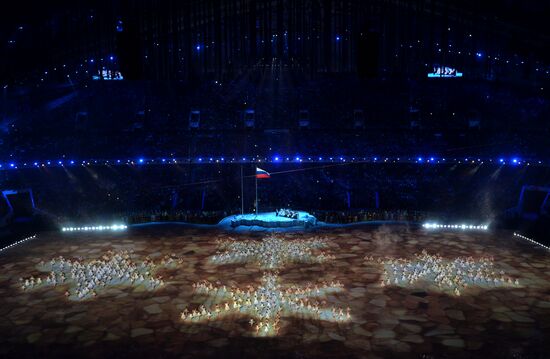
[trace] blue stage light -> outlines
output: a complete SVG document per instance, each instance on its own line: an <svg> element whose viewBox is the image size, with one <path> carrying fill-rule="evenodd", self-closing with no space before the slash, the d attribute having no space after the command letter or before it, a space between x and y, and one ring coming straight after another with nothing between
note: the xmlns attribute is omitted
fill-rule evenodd
<svg viewBox="0 0 550 359"><path fill-rule="evenodd" d="M196 45L196 50L199 51L200 51L201 47L200 45Z"/></svg>
<svg viewBox="0 0 550 359"><path fill-rule="evenodd" d="M388 162L404 162L411 163L411 162L432 164L441 163L446 163L446 158L429 157L425 158L421 157L411 158L391 158L387 157L383 158L373 157L348 157L341 156L335 157L329 157L325 160L325 157L320 156L318 157L306 157L306 161L330 161L331 162L337 161L342 162L355 161L371 161L375 163L379 161ZM476 161L481 164L488 161L492 163L509 164L517 166L525 164L530 166L530 162L517 157L507 159L503 157L495 159L468 158L458 159L460 158L449 159L450 163L475 163ZM45 161L42 165L40 162L26 162L18 165L14 162L10 163L5 163L2 168L9 169L27 168L32 166L36 167L55 166L57 161L59 166L73 165L80 162L73 160L60 160L56 161ZM273 155L270 160L266 156L264 159L257 156L249 160L245 157L240 158L243 162L247 161L258 162L270 161L276 164L284 161L289 162L301 163L305 160L301 156L289 157L285 157L278 155ZM126 163L137 164L169 163L170 159L160 158L158 160L150 159L140 158L135 160L128 159ZM113 162L119 164L125 161L120 160L82 160L82 166L90 165L92 162L97 165L108 165ZM200 157L193 160L202 163L207 162L211 163L215 161L217 163L226 161L224 157L208 157L206 158ZM533 163L543 164L543 161L537 160ZM241 161L236 158L232 158L231 162ZM172 158L171 160L176 163L176 159Z"/></svg>
<svg viewBox="0 0 550 359"><path fill-rule="evenodd" d="M476 55L478 58L482 58L483 56L484 55L480 52L477 52Z"/></svg>
<svg viewBox="0 0 550 359"><path fill-rule="evenodd" d="M89 61L90 63L94 63L94 59L90 59Z"/></svg>
<svg viewBox="0 0 550 359"><path fill-rule="evenodd" d="M112 55L108 58L112 61L114 60L114 56Z"/></svg>
<svg viewBox="0 0 550 359"><path fill-rule="evenodd" d="M340 36L336 36L336 41L340 41Z"/></svg>

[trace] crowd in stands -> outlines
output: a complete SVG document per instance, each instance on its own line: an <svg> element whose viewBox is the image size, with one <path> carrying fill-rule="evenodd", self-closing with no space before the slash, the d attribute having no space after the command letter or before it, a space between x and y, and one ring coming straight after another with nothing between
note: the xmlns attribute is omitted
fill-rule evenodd
<svg viewBox="0 0 550 359"><path fill-rule="evenodd" d="M353 211L313 211L311 214L316 217L318 221L329 223L347 224L352 223L374 221L389 221L410 222L421 223L432 218L439 215L437 214L430 214L429 212L425 212L412 210L357 210Z"/></svg>
<svg viewBox="0 0 550 359"><path fill-rule="evenodd" d="M124 223L129 224L136 224L156 222L181 222L197 224L215 224L224 218L236 212L218 211L181 210L170 210L158 211L145 211L125 214L121 216Z"/></svg>
<svg viewBox="0 0 550 359"><path fill-rule="evenodd" d="M145 82L102 81L80 88L65 87L10 90L5 95L7 105L0 126L0 162L46 161L95 159L182 158L214 157L259 159L334 156L380 157L387 156L404 157L431 156L453 158L513 158L549 159L550 103L542 92L465 79L452 85L439 81L375 80L367 82L344 76L307 78L293 72L285 73L285 81L272 86L264 82L265 78L253 71L246 78L224 84L203 82L197 87ZM292 208L308 211L328 211L318 220L349 222L366 218L377 219L416 218L418 213L437 211L466 216L489 217L515 206L522 185L548 185L548 169L543 167L483 165L345 164L319 166L315 169L305 170L310 164L266 163L268 172L282 172L259 184L260 209ZM63 220L85 222L126 218L128 223L174 220L211 223L226 214L239 213L241 205L240 166L227 164L202 164L95 166L43 168L0 171L0 188L5 189L32 188L37 206ZM246 213L253 213L254 188L250 177L245 177L244 208ZM191 110L201 110L200 129L188 129L188 115ZM255 129L243 128L243 111L255 109ZM310 128L298 128L298 113L307 109L310 119ZM353 114L355 109L363 109L364 126L357 126ZM254 164L244 165L245 176L253 174ZM479 119L480 128L468 128L471 122L476 124Z"/></svg>
<svg viewBox="0 0 550 359"><path fill-rule="evenodd" d="M321 168L310 164L279 164L264 168L272 173L283 172L258 183L259 204L262 212L285 208L299 209L314 214L321 221L346 223L366 219L417 220L425 212L434 212L450 218L491 218L515 206L523 185L548 185L550 168L534 166L519 167L494 164L430 165L406 164L371 164L350 163L342 165ZM182 221L200 223L214 223L227 215L241 213L241 188L240 165L222 164L200 165L148 166L81 166L61 168L32 169L0 172L2 189L32 188L37 208L58 218L60 223L72 224L109 223L123 219L128 223L156 221ZM244 213L253 213L255 194L253 165L244 167Z"/></svg>
<svg viewBox="0 0 550 359"><path fill-rule="evenodd" d="M550 133L550 102L543 94L518 88L504 88L490 83L467 81L455 82L452 87L440 82L412 83L400 81L378 81L365 83L353 78L326 78L306 79L293 75L275 91L253 75L249 79L222 84L204 83L197 88L182 88L177 85L125 82L93 84L76 92L71 88L59 88L8 92L6 113L0 125L0 142L7 150L0 153L0 161L13 160L22 161L67 159L160 157L235 156L309 155L313 156L344 155L356 156L433 154L444 156L501 156L509 154L521 157L549 158L550 154L546 141ZM188 118L190 110L201 110L200 130L188 129ZM244 129L243 112L248 109L255 110L255 130ZM299 112L307 109L310 119L310 129L300 129L298 125ZM364 126L357 129L353 113L356 108L363 111ZM481 127L469 129L470 121Z"/></svg>

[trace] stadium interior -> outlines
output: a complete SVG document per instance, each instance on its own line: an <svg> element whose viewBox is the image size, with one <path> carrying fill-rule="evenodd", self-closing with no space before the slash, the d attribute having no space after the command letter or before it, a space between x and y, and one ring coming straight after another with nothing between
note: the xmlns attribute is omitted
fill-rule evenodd
<svg viewBox="0 0 550 359"><path fill-rule="evenodd" d="M134 0L38 2L19 0L0 13L0 296L0 357L215 358L547 358L550 351L550 121L550 3L542 1L371 0Z"/></svg>

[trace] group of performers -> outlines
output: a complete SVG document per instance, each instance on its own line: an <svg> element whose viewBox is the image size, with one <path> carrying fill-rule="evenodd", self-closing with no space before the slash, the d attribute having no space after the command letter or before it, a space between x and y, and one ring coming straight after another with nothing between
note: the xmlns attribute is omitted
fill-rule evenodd
<svg viewBox="0 0 550 359"><path fill-rule="evenodd" d="M425 249L421 253L415 254L414 259L394 258L375 258L371 256L364 258L370 261L375 261L384 265L384 269L381 286L391 285L410 286L421 280L431 282L442 290L449 290L455 295L460 296L462 291L469 286L495 287L502 286L519 286L519 281L508 276L502 271L496 271L494 267L494 259L490 257L484 257L477 259L470 257L460 257L448 260L439 255L428 254Z"/></svg>
<svg viewBox="0 0 550 359"><path fill-rule="evenodd" d="M275 211L275 215L292 219L298 219L299 215L300 214L296 211L291 210L282 208L283 209L276 209Z"/></svg>
<svg viewBox="0 0 550 359"><path fill-rule="evenodd" d="M211 261L219 264L256 262L264 269L273 269L280 268L290 262L315 263L320 263L334 259L334 256L326 253L320 249L328 246L326 238L315 237L308 239L302 239L288 240L281 236L271 235L259 241L253 241L221 240L217 241L220 251L211 257Z"/></svg>
<svg viewBox="0 0 550 359"><path fill-rule="evenodd" d="M43 271L50 272L45 279L38 277L20 278L21 289L25 290L34 289L46 285L56 286L61 285L69 285L69 290L65 291L65 296L75 300L83 300L96 297L99 290L108 286L121 285L142 285L148 290L153 290L165 284L161 276L154 277L151 273L160 265L155 264L149 257L143 262L138 264L131 260L129 251L114 252L110 251L99 259L85 263L79 259L67 259L61 256L53 259L48 262L40 262L38 268ZM179 263L181 264L181 260L176 259L174 255L164 257L161 261L160 266L174 266Z"/></svg>
<svg viewBox="0 0 550 359"><path fill-rule="evenodd" d="M263 336L275 335L278 331L281 315L295 315L337 322L345 322L351 318L350 308L325 308L326 302L310 299L323 297L328 294L339 292L344 288L340 282L324 282L320 285L307 284L303 287L294 284L284 287L279 283L279 277L277 272L263 274L261 286L254 288L251 284L244 289L236 288L219 287L207 281L202 281L192 285L196 293L207 294L214 298L223 298L229 301L216 304L210 309L202 305L197 309L191 310L185 309L181 314L181 320L188 321L202 322L216 319L221 316L240 313L252 316L249 322L256 330L256 334Z"/></svg>

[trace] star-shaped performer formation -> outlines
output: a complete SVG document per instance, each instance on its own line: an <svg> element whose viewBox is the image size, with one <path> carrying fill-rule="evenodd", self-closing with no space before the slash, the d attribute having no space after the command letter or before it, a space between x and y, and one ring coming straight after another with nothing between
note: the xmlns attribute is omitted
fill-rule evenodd
<svg viewBox="0 0 550 359"><path fill-rule="evenodd" d="M450 292L458 296L469 286L475 286L487 288L519 286L519 281L508 276L502 271L496 271L493 257L484 257L476 259L472 257L458 257L452 260L446 259L439 255L428 254L425 249L420 253L415 254L413 259L397 258L374 258L368 255L365 259L369 261L375 261L384 265L384 271L381 281L382 286L394 285L404 287L413 287L421 280L436 285L440 290Z"/></svg>
<svg viewBox="0 0 550 359"><path fill-rule="evenodd" d="M68 286L65 296L71 300L86 300L97 296L99 291L109 286L142 286L147 290L155 290L164 284L161 276L153 276L152 272L162 268L173 268L182 261L173 254L165 256L158 265L148 258L143 262L137 263L132 260L128 251L114 252L110 251L98 260L93 260L85 263L77 259L67 259L61 256L53 259L46 263L42 262L38 265L38 269L45 272L50 272L48 276L44 278L36 277L20 278L20 286L22 290L31 290L46 286Z"/></svg>
<svg viewBox="0 0 550 359"><path fill-rule="evenodd" d="M254 262L258 263L262 269L269 269L269 270L282 268L286 263L321 263L335 258L322 251L314 254L313 250L323 248L327 246L327 240L322 238L288 240L282 237L272 235L259 241L238 241L231 239L218 241L220 251L210 258L211 262L218 264L224 264Z"/></svg>
<svg viewBox="0 0 550 359"><path fill-rule="evenodd" d="M229 315L243 315L251 317L249 324L254 328L256 336L273 336L278 335L280 318L290 316L323 320L333 322L348 322L351 318L350 309L320 307L326 305L326 301L317 301L310 298L320 299L328 294L340 292L344 289L342 284L338 282L324 283L320 286L309 284L304 287L293 285L281 286L277 272L265 274L262 278L261 285L256 288L249 286L245 289L218 287L207 281L203 281L193 285L196 292L202 294L206 294L220 301L212 307L208 308L202 305L197 309L190 310L186 309L181 313L181 320L190 323L200 323L218 320Z"/></svg>

